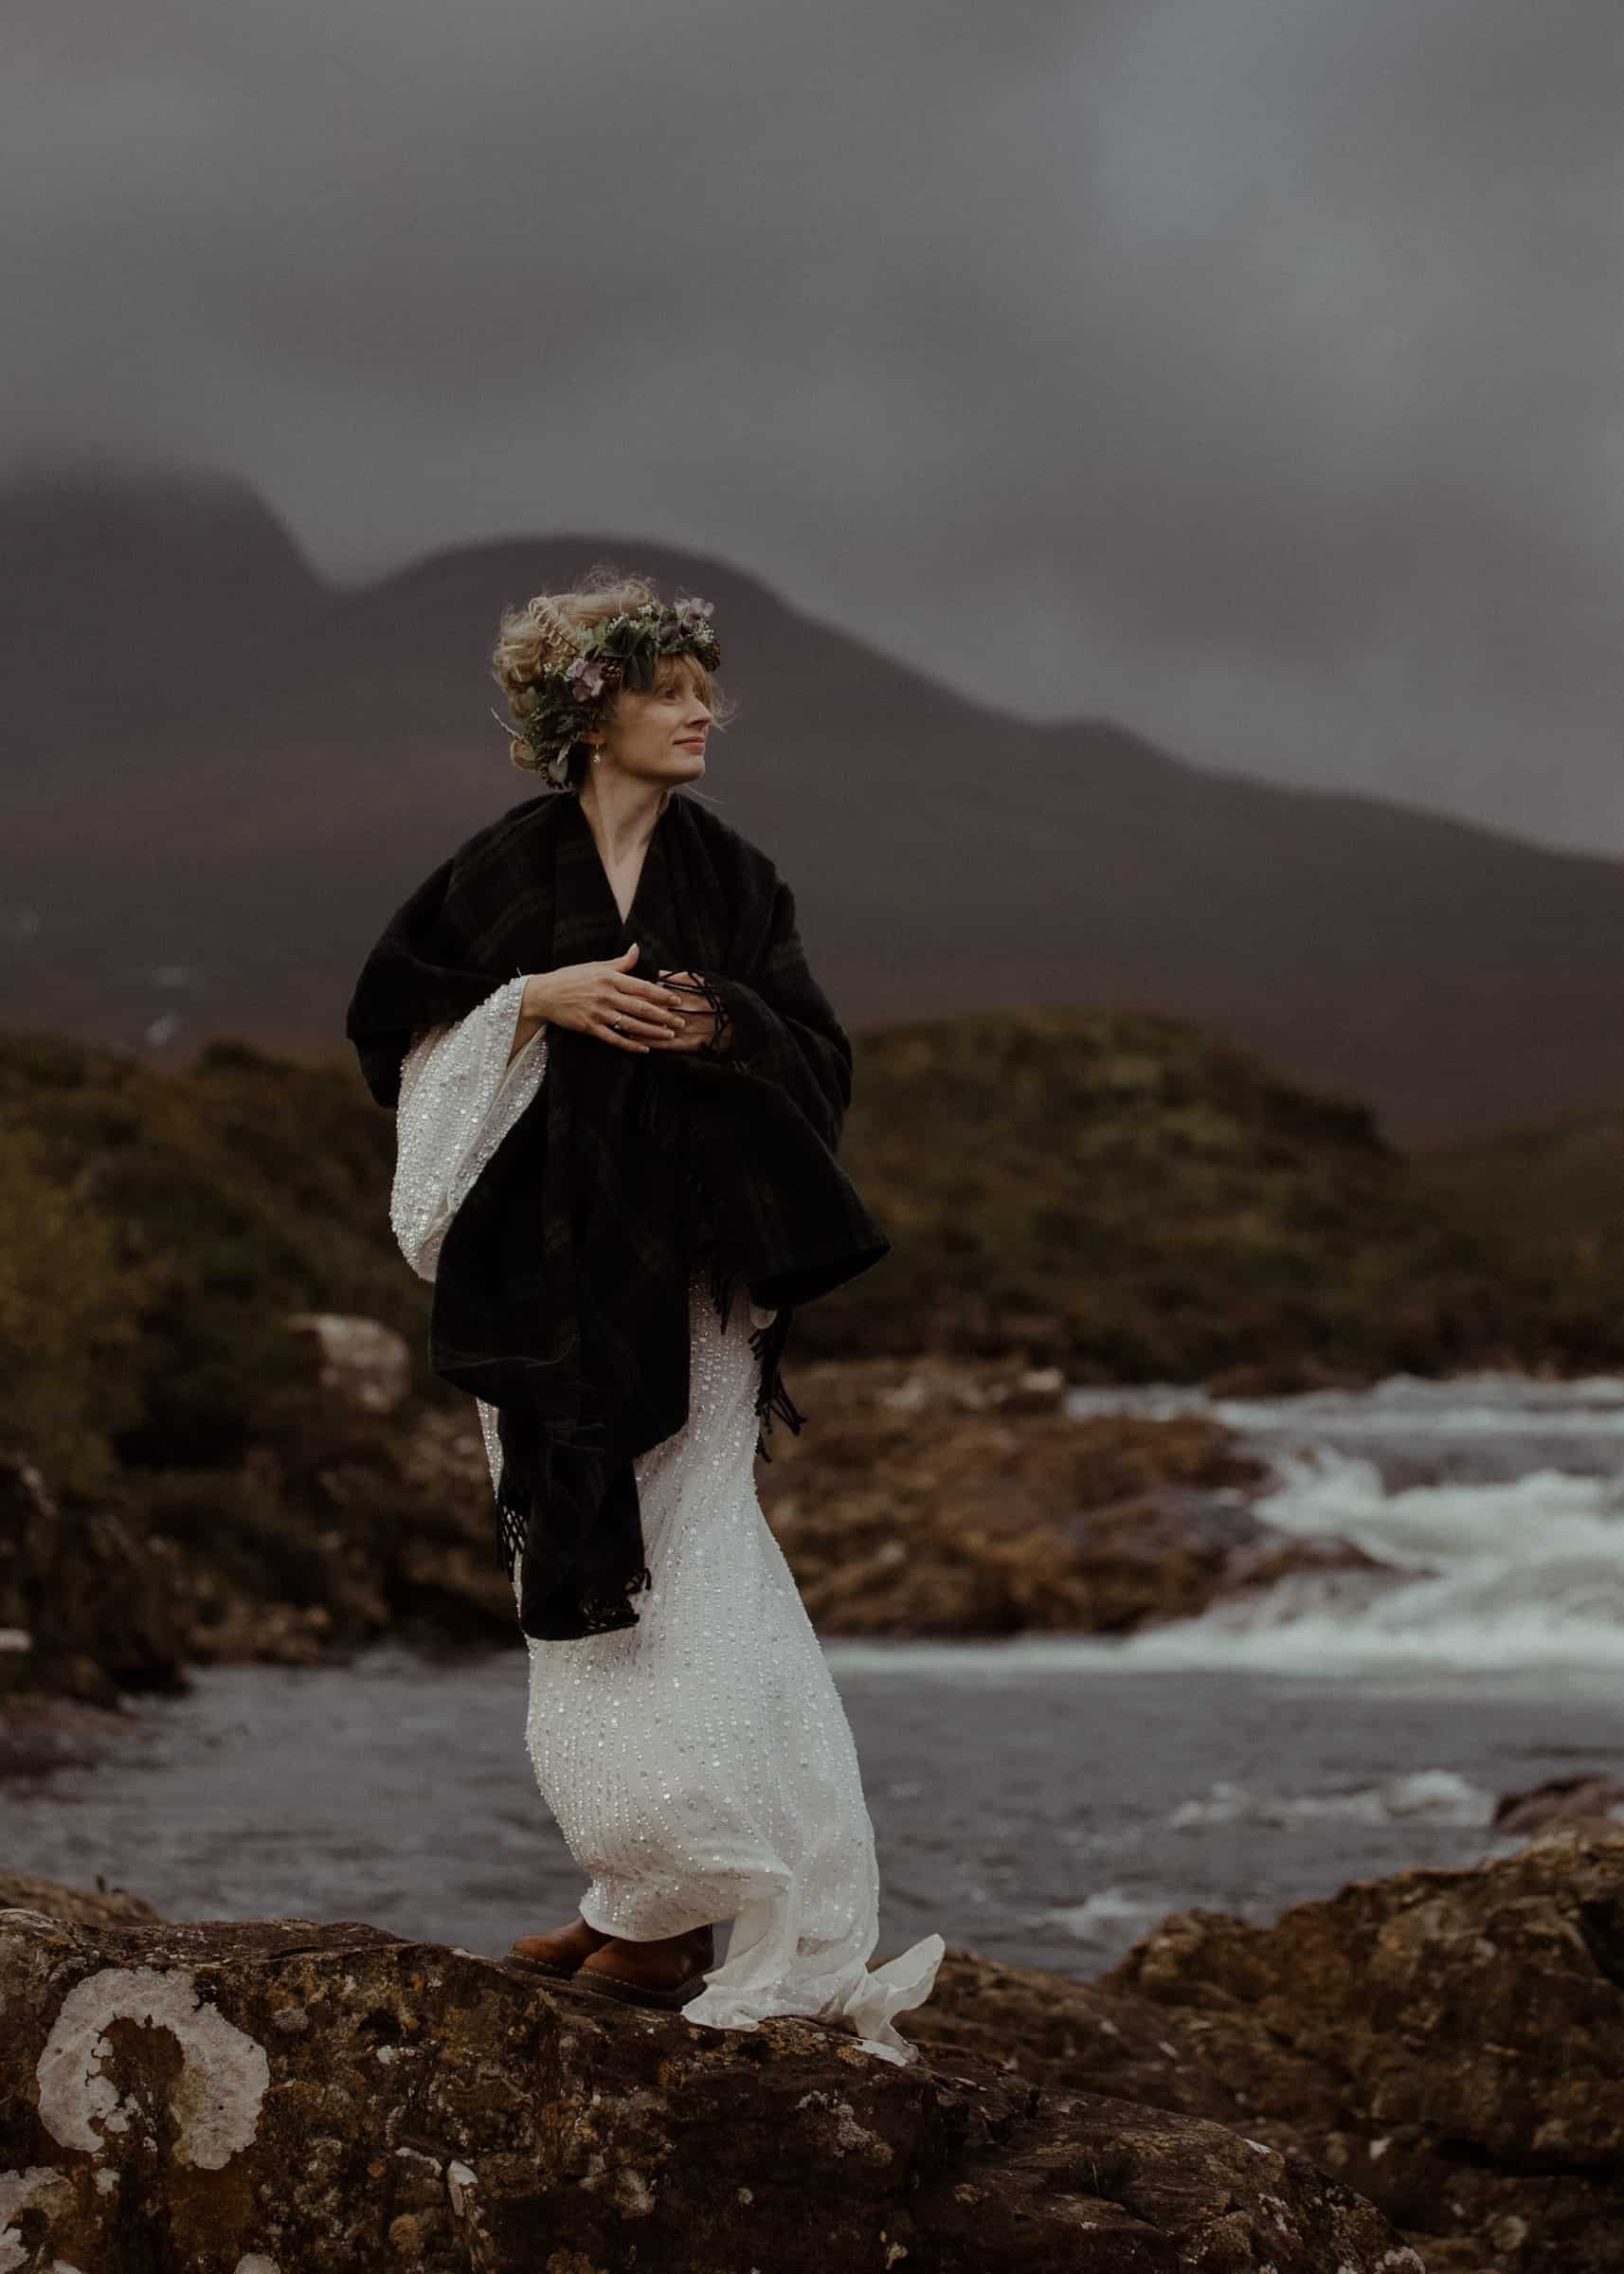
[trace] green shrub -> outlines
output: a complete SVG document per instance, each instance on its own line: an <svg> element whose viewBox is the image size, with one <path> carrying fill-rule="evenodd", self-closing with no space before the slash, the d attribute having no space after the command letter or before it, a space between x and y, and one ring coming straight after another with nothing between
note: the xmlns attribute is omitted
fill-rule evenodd
<svg viewBox="0 0 1624 2274"><path fill-rule="evenodd" d="M134 1411L132 1282L119 1267L115 1228L76 1185L54 1175L40 1133L0 1122L0 1444L27 1453L47 1476L65 1486L93 1489L113 1469L109 1434Z"/></svg>

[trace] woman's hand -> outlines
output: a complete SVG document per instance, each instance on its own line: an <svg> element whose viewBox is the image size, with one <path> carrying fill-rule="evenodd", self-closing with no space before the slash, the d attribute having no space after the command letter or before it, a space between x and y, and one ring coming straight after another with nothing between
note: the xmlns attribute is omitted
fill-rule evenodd
<svg viewBox="0 0 1624 2274"><path fill-rule="evenodd" d="M684 997L656 983L634 976L631 967L640 952L636 942L618 958L573 965L529 976L522 994L515 1052L542 1022L573 1028L617 1047L637 1052L671 1045L671 1037L682 1035Z"/></svg>
<svg viewBox="0 0 1624 2274"><path fill-rule="evenodd" d="M676 1037L656 1042L653 1046L658 1051L695 1051L713 1046L723 1051L731 1048L732 1035L731 1021L724 1017L719 1027L716 1016L710 1007L694 973L684 970L676 972L662 971L659 976L667 984L691 990L693 999L687 1007L682 1032Z"/></svg>

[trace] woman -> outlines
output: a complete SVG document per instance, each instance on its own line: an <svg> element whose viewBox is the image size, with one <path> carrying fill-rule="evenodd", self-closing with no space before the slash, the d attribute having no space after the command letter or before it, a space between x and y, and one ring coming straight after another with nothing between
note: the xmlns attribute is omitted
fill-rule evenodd
<svg viewBox="0 0 1624 2274"><path fill-rule="evenodd" d="M551 785L469 839L398 911L362 970L346 1023L375 1098L397 1109L398 1159L391 1221L407 1261L434 1285L430 1363L477 1399L495 1490L498 1541L531 1652L527 1742L540 1789L589 1886L568 1925L514 1942L514 1959L604 1995L673 2008L712 2028L749 2029L771 2013L821 2017L897 2064L917 2058L890 2017L929 1996L945 1945L935 1934L872 1972L878 1896L874 1840L850 1729L815 1633L754 1492L752 1461L775 1416L801 1426L779 1369L794 1309L879 1261L888 1244L834 1157L852 1080L850 1043L804 963L790 893L767 857L684 790L703 775L720 652L705 601L660 602L644 582L597 571L573 592L539 596L504 618L494 665L510 701L513 757ZM713 1928L732 1922L726 1959L715 1964Z"/></svg>

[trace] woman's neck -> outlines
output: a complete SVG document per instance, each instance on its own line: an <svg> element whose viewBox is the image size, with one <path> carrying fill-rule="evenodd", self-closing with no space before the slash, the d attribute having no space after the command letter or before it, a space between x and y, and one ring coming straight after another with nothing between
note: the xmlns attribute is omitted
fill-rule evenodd
<svg viewBox="0 0 1624 2274"><path fill-rule="evenodd" d="M594 771L582 787L577 797L606 867L634 858L646 844L669 797L669 785L621 776L604 783Z"/></svg>

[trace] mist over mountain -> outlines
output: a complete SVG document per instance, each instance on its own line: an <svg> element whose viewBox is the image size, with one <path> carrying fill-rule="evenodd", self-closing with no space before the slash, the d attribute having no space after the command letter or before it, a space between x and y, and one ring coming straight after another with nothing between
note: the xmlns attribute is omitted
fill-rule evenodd
<svg viewBox="0 0 1624 2274"><path fill-rule="evenodd" d="M1301 1078L1369 1099L1391 1135L1417 1141L1616 1100L1624 1092L1624 863L1553 851L1368 797L1291 789L1189 766L1113 722L1034 725L972 703L785 605L759 581L710 558L583 532L455 548L359 589L329 586L252 491L226 479L81 463L0 490L0 582L8 613L5 770L0 780L0 1021L182 1056L208 1035L236 1034L318 1054L343 1051L342 1013L360 961L388 912L461 839L537 786L509 764L486 662L500 608L605 559L713 598L736 718L713 742L703 790L789 877L814 967L849 1024L975 1009L1125 1005L1200 1019Z"/></svg>

